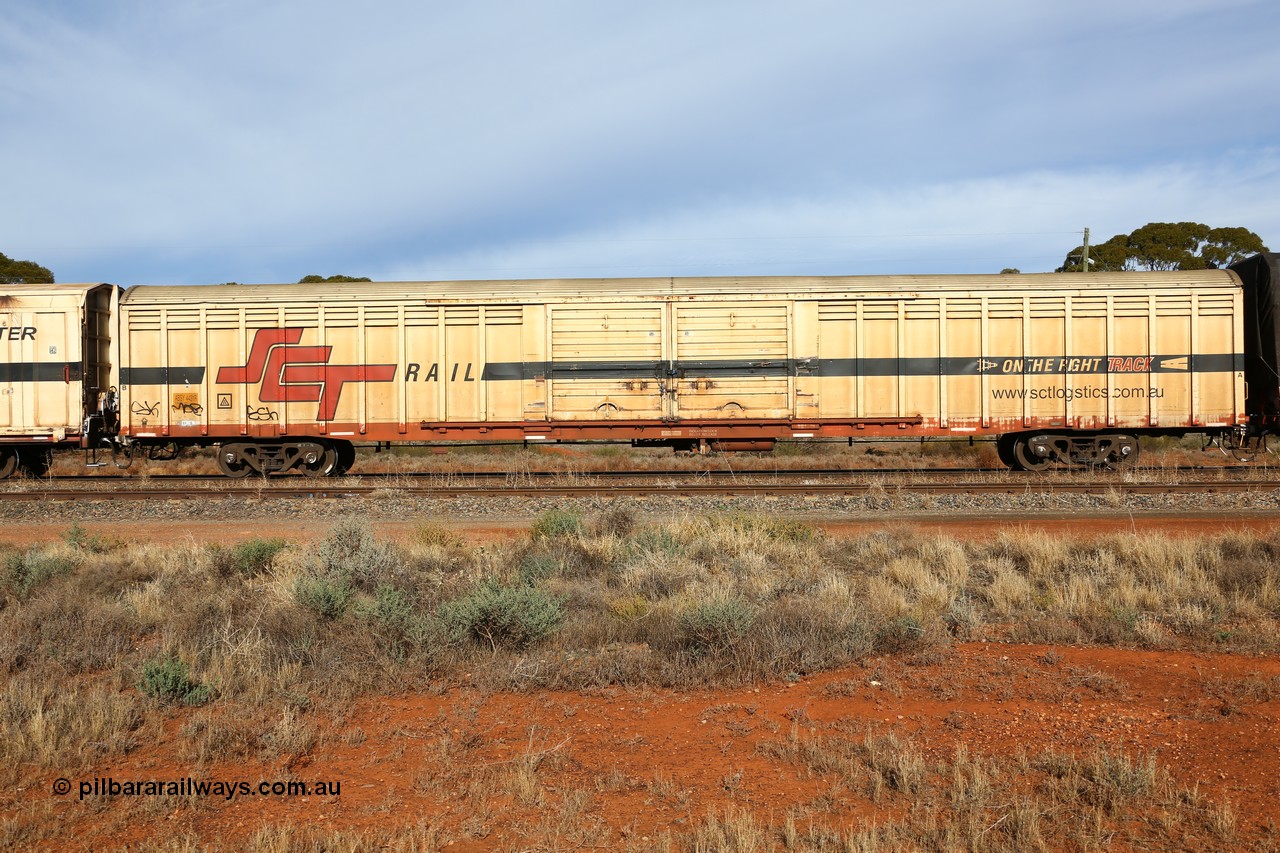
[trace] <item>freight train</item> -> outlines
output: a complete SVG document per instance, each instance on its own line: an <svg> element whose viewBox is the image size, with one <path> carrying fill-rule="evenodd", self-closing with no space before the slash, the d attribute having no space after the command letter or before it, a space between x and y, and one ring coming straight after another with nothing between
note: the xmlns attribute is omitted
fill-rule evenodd
<svg viewBox="0 0 1280 853"><path fill-rule="evenodd" d="M617 279L459 282L116 287L108 284L0 285L0 476L47 470L50 449L76 447L126 463L138 454L160 459L189 447L216 447L220 471L231 477L296 471L313 476L340 475L353 465L356 444L607 440L701 452L770 450L779 439L993 438L1001 460L1014 469L1036 470L1056 465L1120 466L1136 460L1141 436L1201 434L1240 455L1257 448L1276 427L1280 395L1280 255L1262 253L1226 270L1071 274Z"/></svg>

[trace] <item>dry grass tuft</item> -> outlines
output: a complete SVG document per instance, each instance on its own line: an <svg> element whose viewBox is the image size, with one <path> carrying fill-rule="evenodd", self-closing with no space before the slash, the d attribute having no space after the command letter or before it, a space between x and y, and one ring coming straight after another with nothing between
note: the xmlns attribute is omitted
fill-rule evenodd
<svg viewBox="0 0 1280 853"><path fill-rule="evenodd" d="M1238 533L1203 540L1122 534L1083 542L1007 532L988 541L963 542L894 528L838 539L791 519L743 515L679 516L653 524L616 505L597 518L547 517L537 538L476 549L441 527L423 526L405 546L381 540L361 521L344 522L324 541L308 548L257 540L238 552L195 545L141 546L99 542L74 529L62 542L7 554L10 570L0 616L0 650L11 669L3 723L8 752L44 763L67 758L69 741L49 734L49 719L110 751L127 748L148 664L180 660L187 683L212 699L271 711L262 721L283 753L308 749L305 731L286 731L318 697L344 698L464 676L480 686L521 689L602 687L609 684L725 685L802 675L887 653L933 656L957 638L1280 652L1280 541ZM86 677L82 705L98 709L92 721L40 687L70 675ZM1068 672L1066 686L1110 697L1123 696L1126 688L1095 672ZM1224 714L1277 690L1269 684L1222 686ZM207 735L197 751L204 759L241 749L236 738Z"/></svg>
<svg viewBox="0 0 1280 853"><path fill-rule="evenodd" d="M758 849L776 849L777 840L788 850L1021 850L1098 849L1113 845L1142 847L1185 836L1231 841L1237 832L1235 815L1228 803L1209 806L1194 789L1179 788L1151 754L1129 755L1101 748L1081 756L1048 752L1032 758L975 757L961 744L949 761L929 762L915 745L892 734L878 735L868 731L861 740L803 730L794 725L787 739L762 743L760 750L768 756L799 765L807 776L827 780L835 790L859 789L882 808L883 824L840 829L812 819L807 829L800 828L792 814L771 826L744 825L747 840L767 839ZM736 843L722 828L736 820L732 812L722 818L710 814L693 837Z"/></svg>
<svg viewBox="0 0 1280 853"><path fill-rule="evenodd" d="M58 682L26 673L8 679L0 696L0 763L9 774L17 774L19 764L33 764L40 767L70 770L92 762L99 756L127 752L139 743L144 725L145 703L140 695L130 692L121 692L108 685L83 686L74 683Z"/></svg>
<svg viewBox="0 0 1280 853"><path fill-rule="evenodd" d="M327 541L310 552L261 541L238 556L197 547L119 549L45 578L11 601L0 631L22 661L52 636L91 638L59 654L85 672L101 668L147 636L191 665L195 675L226 694L270 696L283 673L309 673L322 656L343 672L340 656L372 645L393 670L410 661L437 668L466 649L439 649L443 629L434 618L446 602L463 600L490 581L504 588L529 587L565 604L564 622L540 642L551 653L643 645L664 655L717 658L716 672L750 678L763 673L750 656L771 654L784 666L805 672L854 659L871 650L906 651L988 632L996 626L1015 639L1055 642L1097 642L1159 647L1199 644L1266 652L1275 646L1276 549L1270 541L1237 534L1209 541L1119 535L1085 543L1006 533L989 542L969 543L893 530L850 539L832 539L793 521L737 515L675 518L664 524L640 524L625 510L612 509L601 518L547 517L536 540L478 553L439 527L425 527L406 549L379 541L359 524L341 525ZM60 547L24 556L32 564L68 556ZM643 678L672 682L674 669L660 667ZM816 639L836 646L830 655L813 652ZM323 634L341 634L347 641L318 641ZM672 624L688 639L671 642Z"/></svg>

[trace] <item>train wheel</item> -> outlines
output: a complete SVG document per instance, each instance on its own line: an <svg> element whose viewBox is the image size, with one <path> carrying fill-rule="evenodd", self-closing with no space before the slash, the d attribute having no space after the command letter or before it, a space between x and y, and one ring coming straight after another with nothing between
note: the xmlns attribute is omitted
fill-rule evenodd
<svg viewBox="0 0 1280 853"><path fill-rule="evenodd" d="M238 445L230 444L219 448L217 458L220 471L226 476L233 478L243 478L254 472L252 466L243 458Z"/></svg>
<svg viewBox="0 0 1280 853"><path fill-rule="evenodd" d="M1140 454L1140 445L1137 437L1128 435L1119 435L1114 437L1106 463L1117 469L1130 467L1136 464Z"/></svg>
<svg viewBox="0 0 1280 853"><path fill-rule="evenodd" d="M320 453L307 452L297 467L305 476L316 477L333 476L337 471L339 464L339 453L337 448L332 445L324 444Z"/></svg>
<svg viewBox="0 0 1280 853"><path fill-rule="evenodd" d="M13 475L17 468L18 464L18 455L17 451L11 448L0 448L0 479L4 479Z"/></svg>
<svg viewBox="0 0 1280 853"><path fill-rule="evenodd" d="M1014 455L1013 448L1016 441L1016 436L1011 434L997 436L996 443L996 450L999 461L1007 467L1011 469L1018 469L1019 465Z"/></svg>
<svg viewBox="0 0 1280 853"><path fill-rule="evenodd" d="M1033 448L1038 446L1042 447L1047 444L1048 436L1019 436L1012 445L1012 452L1017 468L1026 471L1038 471L1045 470L1053 464L1054 460L1052 454L1047 453L1042 456L1036 453Z"/></svg>
<svg viewBox="0 0 1280 853"><path fill-rule="evenodd" d="M331 476L339 476L347 473L354 466L356 459L356 452L353 444L349 442L337 442L335 444L338 455L338 461L337 466Z"/></svg>

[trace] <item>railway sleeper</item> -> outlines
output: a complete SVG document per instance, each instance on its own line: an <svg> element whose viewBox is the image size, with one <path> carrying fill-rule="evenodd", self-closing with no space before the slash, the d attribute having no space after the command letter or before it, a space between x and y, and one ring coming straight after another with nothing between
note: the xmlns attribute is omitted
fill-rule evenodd
<svg viewBox="0 0 1280 853"><path fill-rule="evenodd" d="M1056 464L1077 467L1096 467L1117 468L1131 466L1139 456L1139 442L1136 436L1116 433L1078 434L1029 433L1001 436L997 443L998 453L1002 461L1016 469L1030 471L1042 470Z"/></svg>
<svg viewBox="0 0 1280 853"><path fill-rule="evenodd" d="M354 461L354 450L348 442L309 441L285 442L235 442L222 445L218 451L218 465L223 474L237 478L255 474L263 475L282 473L296 469L308 476L334 476L345 472Z"/></svg>

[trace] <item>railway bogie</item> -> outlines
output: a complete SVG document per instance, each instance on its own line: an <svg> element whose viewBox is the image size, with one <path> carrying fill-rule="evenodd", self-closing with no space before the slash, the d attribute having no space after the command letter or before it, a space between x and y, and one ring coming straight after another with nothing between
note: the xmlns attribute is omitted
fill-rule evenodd
<svg viewBox="0 0 1280 853"><path fill-rule="evenodd" d="M1117 433L1054 433L1039 432L1002 436L998 443L1001 461L1015 470L1036 471L1059 465L1096 468L1119 468L1132 466L1139 457L1140 445L1136 436Z"/></svg>
<svg viewBox="0 0 1280 853"><path fill-rule="evenodd" d="M66 442L219 447L219 464L228 476L296 471L316 477L341 473L354 464L354 443L607 440L701 452L764 451L788 439L997 438L998 457L1011 467L1035 470L1055 465L1124 466L1137 458L1140 436L1177 433L1227 434L1241 447L1275 429L1280 396L1275 255L1264 255L1228 271L1163 273L612 280L168 287L50 286L48 292L79 302L82 353L72 365L93 380L67 392ZM45 393L49 378L16 376L24 394ZM23 457L0 452L0 475Z"/></svg>
<svg viewBox="0 0 1280 853"><path fill-rule="evenodd" d="M349 442L313 441L232 441L223 443L216 452L219 469L227 476L237 478L252 474L265 475L296 471L306 476L336 476L346 471L354 461L354 447Z"/></svg>

